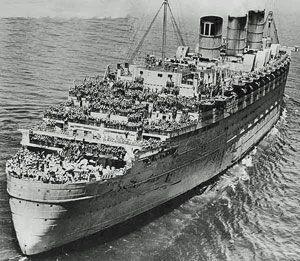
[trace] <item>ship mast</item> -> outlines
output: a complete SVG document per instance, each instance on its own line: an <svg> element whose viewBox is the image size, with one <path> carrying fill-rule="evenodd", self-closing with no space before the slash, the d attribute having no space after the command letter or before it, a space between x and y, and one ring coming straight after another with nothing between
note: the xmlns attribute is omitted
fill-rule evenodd
<svg viewBox="0 0 300 261"><path fill-rule="evenodd" d="M168 9L169 9L173 27L174 31L178 34L181 44L181 45L185 46L185 42L184 41L181 33L174 17L169 4L169 0L164 0L156 14L146 31L139 43L133 52L129 59L129 62L132 63L134 59L137 55L141 48L144 43L145 39L150 31L154 23L162 8L163 7L164 7L163 26L163 31L162 50L162 65L164 68L165 62L166 51L167 31L167 17Z"/></svg>
<svg viewBox="0 0 300 261"><path fill-rule="evenodd" d="M163 26L163 33L162 50L162 65L164 68L165 60L166 43L166 39L167 23L167 14L168 0L164 0L163 5L164 5L164 9Z"/></svg>

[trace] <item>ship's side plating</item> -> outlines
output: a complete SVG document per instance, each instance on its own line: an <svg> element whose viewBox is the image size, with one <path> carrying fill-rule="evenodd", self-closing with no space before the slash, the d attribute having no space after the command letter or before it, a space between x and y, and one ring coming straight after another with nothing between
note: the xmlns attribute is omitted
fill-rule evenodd
<svg viewBox="0 0 300 261"><path fill-rule="evenodd" d="M169 149L158 152L145 158L137 159L130 173L118 178L104 182L69 184L61 185L30 182L12 177L8 175L8 191L11 196L10 203L16 233L23 252L27 254L36 254L96 232L128 219L163 203L183 193L208 180L225 170L234 164L262 138L278 120L281 111L283 95L289 67L288 61L278 72L277 77L255 91L239 99L237 105L237 112L205 126L199 126L190 132L171 138Z"/></svg>

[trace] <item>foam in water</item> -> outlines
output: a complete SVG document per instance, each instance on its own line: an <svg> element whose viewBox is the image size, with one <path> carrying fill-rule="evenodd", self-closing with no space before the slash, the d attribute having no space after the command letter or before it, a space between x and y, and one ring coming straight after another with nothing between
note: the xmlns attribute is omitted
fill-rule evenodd
<svg viewBox="0 0 300 261"><path fill-rule="evenodd" d="M251 155L247 155L242 161L241 163L246 167L252 167L253 166L252 159Z"/></svg>
<svg viewBox="0 0 300 261"><path fill-rule="evenodd" d="M282 112L281 119L286 120L287 118L287 110L285 107Z"/></svg>
<svg viewBox="0 0 300 261"><path fill-rule="evenodd" d="M223 175L218 182L207 186L203 188L201 192L202 196L204 195L206 199L210 201L211 200L215 199L221 196L222 198L226 199L226 193L225 193L228 188L232 189L232 191L236 192L236 186L241 182L247 181L251 178L250 177L248 173L248 168L253 167L253 158L255 154L256 156L257 151L257 147L253 147L255 148L239 163L238 163L231 168L227 173Z"/></svg>
<svg viewBox="0 0 300 261"><path fill-rule="evenodd" d="M234 166L223 176L219 182L217 191L218 190L224 191L225 189L230 187L234 192L235 190L237 185L242 181L246 181L250 179L250 177L248 173L248 168L253 167L253 156L257 153L257 149L256 147L239 163L238 163Z"/></svg>
<svg viewBox="0 0 300 261"><path fill-rule="evenodd" d="M231 188L235 193L236 187L240 181L244 181L249 179L249 176L247 172L247 166L242 164L237 164L229 170L226 174L222 176L217 185L215 186L214 191L217 191L221 193L221 194L229 188Z"/></svg>
<svg viewBox="0 0 300 261"><path fill-rule="evenodd" d="M251 157L252 156L256 155L258 150L257 151L257 147L254 147L252 151L250 153Z"/></svg>
<svg viewBox="0 0 300 261"><path fill-rule="evenodd" d="M269 135L272 136L279 136L280 134L278 129L276 126L272 128Z"/></svg>

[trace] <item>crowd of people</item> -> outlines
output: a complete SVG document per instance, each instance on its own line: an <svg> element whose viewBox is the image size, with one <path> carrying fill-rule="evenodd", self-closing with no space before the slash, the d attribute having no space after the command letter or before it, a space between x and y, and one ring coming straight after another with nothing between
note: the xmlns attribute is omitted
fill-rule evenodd
<svg viewBox="0 0 300 261"><path fill-rule="evenodd" d="M106 127L125 130L136 130L142 125L146 125L153 112L157 112L165 114L171 112L173 116L171 122L166 122L162 125L160 121L153 121L152 124L158 129L165 131L162 126L170 125L167 129L176 130L176 128L182 128L190 121L174 122L178 111L184 111L187 113L196 113L200 111L201 105L194 97L190 97L170 95L161 95L158 93L142 87L140 83L116 82L112 87L107 83L99 81L86 81L79 85L75 85L70 91L70 97L76 97L77 101L85 100L85 106L74 106L72 99L65 103L49 108L45 113L45 118L60 120L66 122L71 122L87 124L99 126L103 123ZM127 116L128 121L121 122L115 120L111 120L111 115ZM99 119L91 116L91 112L107 114L106 118ZM146 127L149 132L152 129Z"/></svg>
<svg viewBox="0 0 300 261"><path fill-rule="evenodd" d="M98 78L93 79L91 78L85 78L83 82L78 84L74 83L74 85L69 91L69 95L73 97L75 97L79 100L83 98L87 98L88 100L93 97L97 97L99 95L107 93L111 89L109 84L106 82L102 81Z"/></svg>
<svg viewBox="0 0 300 261"><path fill-rule="evenodd" d="M113 178L117 176L124 175L125 171L125 168L116 169L114 166L98 164L93 160L89 160L88 158L80 158L76 161L73 161L66 157L65 158L56 153L47 153L44 151L31 151L25 148L23 148L15 154L12 159L8 160L6 164L6 172L13 177L23 179L30 179L46 183L59 184L82 182L92 182L100 180L105 180Z"/></svg>
<svg viewBox="0 0 300 261"><path fill-rule="evenodd" d="M91 118L89 114L91 112L86 108L79 107L73 106L67 106L66 103L61 103L61 104L54 106L49 107L44 113L44 117L49 119L65 121L76 122L80 123L80 122L84 123L88 121Z"/></svg>
<svg viewBox="0 0 300 261"><path fill-rule="evenodd" d="M132 123L121 122L115 121L111 121L107 127L109 127L121 130L129 130L123 134L125 135L120 135L116 137L112 137L109 135L83 135L82 139L83 138L90 138L96 140L96 142L110 142L135 146L139 146L145 149L154 149L161 146L163 142L159 140L151 138L146 140L144 139L140 139L136 140L128 139L129 131L135 131L143 126ZM74 140L79 134L74 134L74 132L67 129L55 129L55 122L51 121L49 122L43 122L37 126L32 131L54 132L58 134L61 134L69 136L73 136ZM45 139L45 135L36 135L38 134L32 135L31 133L31 140L34 144L47 146L50 147L54 147L57 143L57 139ZM150 131L149 127L144 130L148 134ZM151 131L155 131L152 128Z"/></svg>
<svg viewBox="0 0 300 261"><path fill-rule="evenodd" d="M175 121L175 119L178 111L171 108L173 107L169 107L168 110L163 106L164 102L162 99L158 99L156 104L159 109L160 113L164 113L168 112L172 110L172 120L167 121L159 119L160 120L149 120L149 118L144 118L141 113L135 113L128 115L128 121L123 121L113 120L108 117L106 118L96 118L89 115L84 111L84 108L78 107L73 107L67 112L65 108L61 108L61 112L60 115L65 115L62 117L56 113L52 113L50 108L45 114L45 117L49 119L61 120L65 122L69 122L85 124L101 127L103 123L103 127L110 128L128 131L137 131L140 129L148 133L154 130L158 130L155 132L172 132L187 127L185 126L193 123L188 117L188 116L184 119L182 115L180 121ZM185 115L189 114L186 109L183 109Z"/></svg>
<svg viewBox="0 0 300 261"><path fill-rule="evenodd" d="M126 156L126 151L124 147L118 146L119 147L103 144L89 143L84 140L78 141L74 139L73 140L52 136L41 135L33 133L29 135L30 143L48 147L53 147L57 148L62 149L64 155L63 156L72 161L76 161L88 154L89 155L93 155L94 158L98 158L101 155L109 156L114 157L120 160L124 160L125 154Z"/></svg>
<svg viewBox="0 0 300 261"><path fill-rule="evenodd" d="M181 110L183 107L191 112L199 112L199 103L195 97L188 97L177 95L163 95L156 91L152 91L148 88L144 87L139 83L123 81L115 82L112 87L102 82L97 85L97 84L89 82L85 84L75 85L70 91L70 97L76 97L78 101L84 99L89 102L89 107L91 111L107 113L107 112L116 114L125 115L136 113L138 112L142 114L148 109L147 106L148 103L153 103L153 107L154 111L164 111L172 109ZM165 93L165 87L161 92Z"/></svg>

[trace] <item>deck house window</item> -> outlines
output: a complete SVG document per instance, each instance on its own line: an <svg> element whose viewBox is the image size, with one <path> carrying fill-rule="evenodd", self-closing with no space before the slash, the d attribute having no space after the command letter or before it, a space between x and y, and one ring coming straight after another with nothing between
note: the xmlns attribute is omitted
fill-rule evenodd
<svg viewBox="0 0 300 261"><path fill-rule="evenodd" d="M205 23L201 22L201 32L200 32L203 36L204 34L204 24Z"/></svg>
<svg viewBox="0 0 300 261"><path fill-rule="evenodd" d="M210 35L210 24L209 23L205 23L205 30L204 35L210 36L208 35Z"/></svg>
<svg viewBox="0 0 300 261"><path fill-rule="evenodd" d="M215 24L211 24L211 28L210 35L213 36L217 33L214 31L216 31L215 28Z"/></svg>

